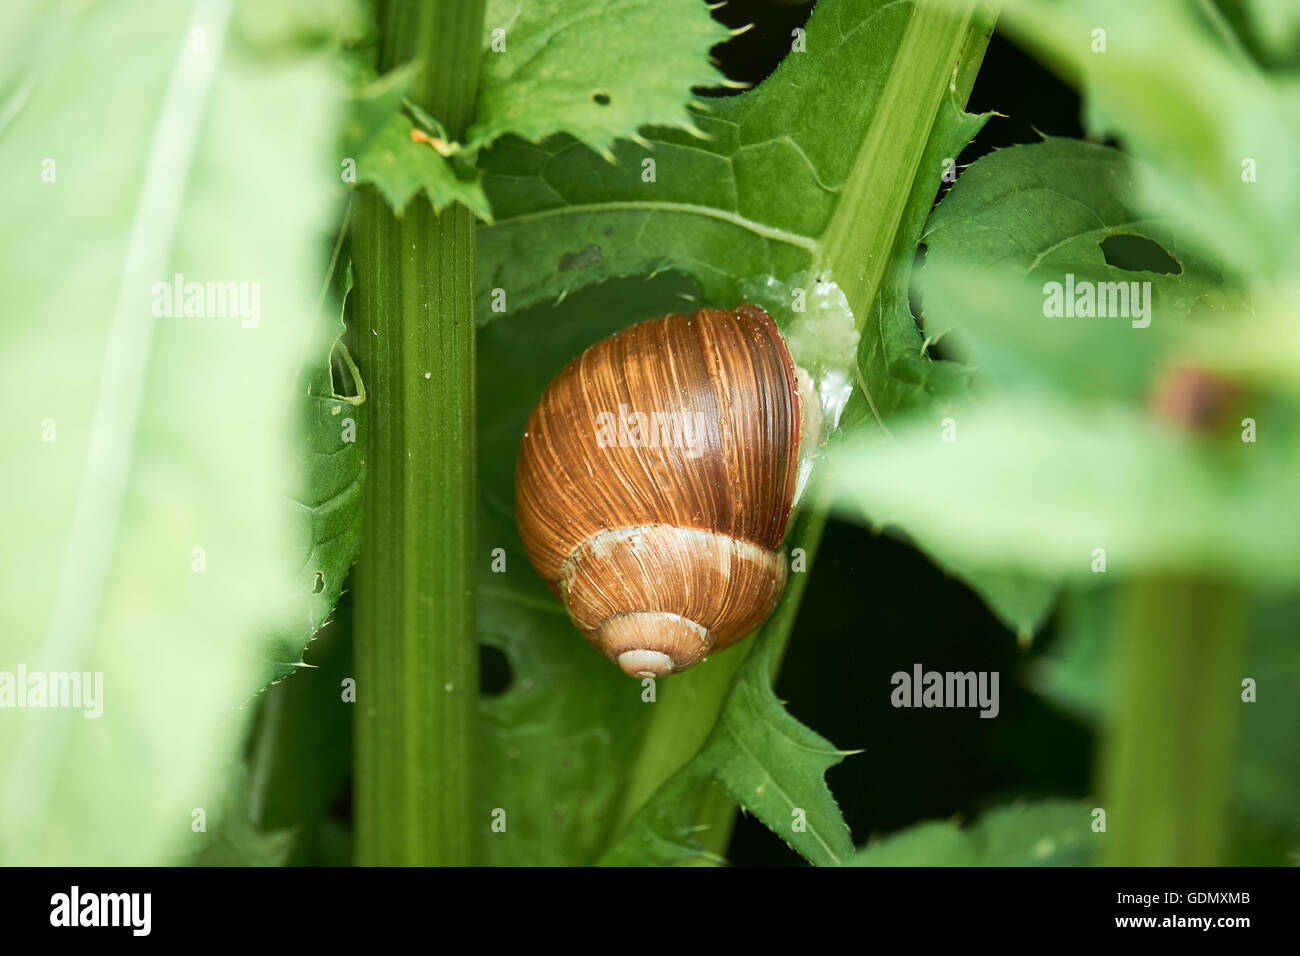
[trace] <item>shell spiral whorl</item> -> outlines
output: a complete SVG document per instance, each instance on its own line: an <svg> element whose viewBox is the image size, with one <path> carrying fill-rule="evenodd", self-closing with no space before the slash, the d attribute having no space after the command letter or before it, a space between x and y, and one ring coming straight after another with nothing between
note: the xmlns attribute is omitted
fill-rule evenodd
<svg viewBox="0 0 1300 956"><path fill-rule="evenodd" d="M516 474L516 510L522 540L531 563L563 601L577 628L599 649L631 676L658 676L690 668L712 650L728 647L754 629L771 613L784 587L787 572L780 549L794 497L802 409L794 362L774 322L762 309L746 304L733 309L709 309L644 321L593 345L552 380L527 422Z"/></svg>

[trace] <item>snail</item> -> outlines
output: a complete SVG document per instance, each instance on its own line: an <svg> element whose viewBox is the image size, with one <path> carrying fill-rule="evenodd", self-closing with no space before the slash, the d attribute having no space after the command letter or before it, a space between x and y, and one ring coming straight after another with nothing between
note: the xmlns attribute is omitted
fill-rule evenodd
<svg viewBox="0 0 1300 956"><path fill-rule="evenodd" d="M781 545L795 500L807 383L771 316L754 305L665 316L636 324L588 348L549 384L528 419L517 464L516 507L519 530L529 561L563 603L577 630L627 674L644 679L682 671L751 633L771 614L784 588L787 572Z"/></svg>

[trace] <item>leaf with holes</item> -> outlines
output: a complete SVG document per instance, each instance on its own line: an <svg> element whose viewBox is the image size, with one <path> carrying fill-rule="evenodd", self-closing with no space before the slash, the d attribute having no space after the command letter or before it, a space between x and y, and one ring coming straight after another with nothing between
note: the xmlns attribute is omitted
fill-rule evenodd
<svg viewBox="0 0 1300 956"><path fill-rule="evenodd" d="M328 344L316 349L322 357L306 376L298 398L299 428L297 490L289 497L302 556L291 597L299 627L281 632L268 657L266 682L277 680L301 666L304 647L327 621L342 592L343 581L358 555L361 541L365 460L366 396L360 373L342 341L344 322L340 319ZM345 297L351 285L349 268L339 294Z"/></svg>
<svg viewBox="0 0 1300 956"><path fill-rule="evenodd" d="M694 120L686 108L692 88L725 85L727 78L710 62L709 50L733 34L710 15L707 5L691 0L490 0L485 19L485 46L476 118L466 137L469 149L484 146L509 133L535 141L563 131L606 157L615 139L639 139L638 131L649 124L694 131Z"/></svg>
<svg viewBox="0 0 1300 956"><path fill-rule="evenodd" d="M1255 276L1276 281L1300 271L1300 180L1286 172L1300 167L1300 90L1286 71L1268 77L1228 23L1224 11L1242 4L1187 3L1180 0L1089 0L1087 4L1055 0L1012 0L1005 4L1002 24L1084 91L1086 129L1098 139L1115 136L1134 159L1134 188L1141 207L1169 220L1187 246L1220 263L1240 279ZM1295 34L1296 16L1280 15L1274 0L1253 0L1251 22L1277 29L1263 44L1273 48Z"/></svg>
<svg viewBox="0 0 1300 956"><path fill-rule="evenodd" d="M537 145L512 137L501 140L480 160L496 223L479 231L479 312L482 322L499 316L492 309L493 289L503 289L511 310L565 295L581 286L613 277L677 270L692 276L706 301L729 304L741 299L740 282L770 275L782 281L810 267L866 138L913 10L910 3L855 0L816 8L807 27L807 42L817 55L792 53L760 87L740 96L711 100L691 115L706 139L663 127L644 131L645 143L621 142L614 146L612 164L570 136L555 136Z"/></svg>
<svg viewBox="0 0 1300 956"><path fill-rule="evenodd" d="M1182 247L1170 225L1135 210L1130 161L1118 150L1074 140L1047 137L1042 143L999 150L980 159L963 173L925 226L926 273L961 266L969 272L1015 278L1042 292L1035 308L974 310L1011 313L1041 329L1032 340L1047 339L1058 354L1075 350L1060 348L1060 336L1107 336L1141 348L1145 337L1130 334L1148 319L1162 323L1185 317L1196 308L1223 310L1231 303L1220 272ZM925 308L926 331L935 339L958 325L970 310L970 298L956 290ZM1061 293L1060 322L1044 323L1045 310L1057 308L1048 297L1047 283L1058 283ZM1149 285L1150 295L1140 298L1131 292L1133 282ZM1087 315L1085 292L1100 289Z"/></svg>

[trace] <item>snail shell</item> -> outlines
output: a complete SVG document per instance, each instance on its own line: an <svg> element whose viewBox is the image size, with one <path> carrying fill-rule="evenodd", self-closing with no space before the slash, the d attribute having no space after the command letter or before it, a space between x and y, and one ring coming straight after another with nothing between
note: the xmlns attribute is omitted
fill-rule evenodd
<svg viewBox="0 0 1300 956"><path fill-rule="evenodd" d="M803 404L793 359L772 318L759 307L746 305L663 317L636 324L590 347L551 382L527 422L516 473L516 510L522 541L532 565L561 599L578 630L632 677L659 676L688 669L710 652L731 645L755 629L774 609L786 581L786 564L780 548L794 500Z"/></svg>

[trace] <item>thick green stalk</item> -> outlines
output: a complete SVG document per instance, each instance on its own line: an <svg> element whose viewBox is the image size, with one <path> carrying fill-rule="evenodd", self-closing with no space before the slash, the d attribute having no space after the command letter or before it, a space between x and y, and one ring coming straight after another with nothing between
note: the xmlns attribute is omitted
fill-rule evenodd
<svg viewBox="0 0 1300 956"><path fill-rule="evenodd" d="M1107 829L1102 862L1112 865L1172 866L1220 864L1226 838L1228 785L1232 774L1232 740L1240 701L1239 670L1244 629L1243 604L1238 590L1220 583L1141 579L1126 585L1117 609L1114 675L1117 707L1102 760Z"/></svg>
<svg viewBox="0 0 1300 956"><path fill-rule="evenodd" d="M459 865L471 863L474 838L472 762L478 675L474 588L475 508L475 218L460 206L438 213L419 195L398 219L375 191L365 186L357 195L353 237L357 352L368 395L367 486L362 547L355 578L357 700L354 791L355 857L362 865ZM483 0L389 0L382 13L383 70L418 58L427 65L411 97L458 138L473 115L483 19Z"/></svg>

